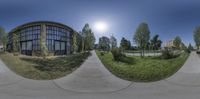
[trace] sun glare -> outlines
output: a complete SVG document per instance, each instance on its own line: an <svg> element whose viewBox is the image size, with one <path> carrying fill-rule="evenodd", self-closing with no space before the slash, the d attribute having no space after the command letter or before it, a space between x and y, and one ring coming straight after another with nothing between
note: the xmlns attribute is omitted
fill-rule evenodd
<svg viewBox="0 0 200 99"><path fill-rule="evenodd" d="M95 30L100 33L102 33L106 32L106 31L108 27L106 23L102 21L98 21L100 22L96 22L94 25Z"/></svg>

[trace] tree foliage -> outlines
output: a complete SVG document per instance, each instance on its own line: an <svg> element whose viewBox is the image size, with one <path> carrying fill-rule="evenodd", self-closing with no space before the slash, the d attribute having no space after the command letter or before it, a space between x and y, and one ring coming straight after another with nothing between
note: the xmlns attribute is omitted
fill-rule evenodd
<svg viewBox="0 0 200 99"><path fill-rule="evenodd" d="M7 33L6 33L4 28L0 26L0 44L2 44L5 52L6 49L7 39Z"/></svg>
<svg viewBox="0 0 200 99"><path fill-rule="evenodd" d="M159 38L159 35L156 34L150 41L151 42L150 45L152 50L157 50L161 48L162 42Z"/></svg>
<svg viewBox="0 0 200 99"><path fill-rule="evenodd" d="M104 36L100 38L99 39L99 49L101 49L105 51L109 51L110 49L110 39L108 37Z"/></svg>
<svg viewBox="0 0 200 99"><path fill-rule="evenodd" d="M122 38L120 43L120 47L125 50L127 50L131 48L131 42L123 37Z"/></svg>
<svg viewBox="0 0 200 99"><path fill-rule="evenodd" d="M41 45L41 50L42 56L45 60L48 55L48 49L45 43L42 42Z"/></svg>
<svg viewBox="0 0 200 99"><path fill-rule="evenodd" d="M77 34L74 30L72 36L73 41L72 39L73 43L72 41L73 50L73 53L76 53L78 49L77 46Z"/></svg>
<svg viewBox="0 0 200 99"><path fill-rule="evenodd" d="M2 42L4 50L5 51L6 51L7 39L7 35L9 34L5 33L4 33L2 37Z"/></svg>
<svg viewBox="0 0 200 99"><path fill-rule="evenodd" d="M146 48L148 41L149 43L150 35L150 31L148 27L148 24L143 22L141 23L140 24L136 30L134 34L134 35L133 39L138 46L139 46L142 51L141 52L141 56L144 56L144 49Z"/></svg>
<svg viewBox="0 0 200 99"><path fill-rule="evenodd" d="M181 48L181 45L182 41L180 37L178 36L176 36L173 43L174 43L174 46L179 49Z"/></svg>
<svg viewBox="0 0 200 99"><path fill-rule="evenodd" d="M45 60L48 55L48 49L44 41L43 42L43 37L41 32L40 43L41 55Z"/></svg>
<svg viewBox="0 0 200 99"><path fill-rule="evenodd" d="M195 29L193 37L197 47L199 50L200 44L200 26L197 26L199 27L195 27L197 28Z"/></svg>
<svg viewBox="0 0 200 99"><path fill-rule="evenodd" d="M82 44L83 50L92 50L94 48L95 40L96 40L94 34L89 26L89 24L85 24L85 25L82 30Z"/></svg>
<svg viewBox="0 0 200 99"><path fill-rule="evenodd" d="M191 43L189 43L188 48L189 52L190 51L194 50L193 45L192 47Z"/></svg>
<svg viewBox="0 0 200 99"><path fill-rule="evenodd" d="M112 35L110 38L111 48L114 49L112 48L117 48L117 39Z"/></svg>
<svg viewBox="0 0 200 99"><path fill-rule="evenodd" d="M186 50L187 48L187 47L182 41L181 46L182 51L183 50Z"/></svg>
<svg viewBox="0 0 200 99"><path fill-rule="evenodd" d="M13 33L13 52L14 54L19 52L18 46L19 38L18 40L18 35L15 33Z"/></svg>

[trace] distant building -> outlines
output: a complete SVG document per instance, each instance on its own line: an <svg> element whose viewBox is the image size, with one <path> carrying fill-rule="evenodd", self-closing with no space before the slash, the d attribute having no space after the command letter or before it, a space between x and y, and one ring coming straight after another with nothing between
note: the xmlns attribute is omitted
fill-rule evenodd
<svg viewBox="0 0 200 99"><path fill-rule="evenodd" d="M164 48L167 49L175 49L176 48L174 44L174 39L172 40L170 40L166 42L164 42Z"/></svg>

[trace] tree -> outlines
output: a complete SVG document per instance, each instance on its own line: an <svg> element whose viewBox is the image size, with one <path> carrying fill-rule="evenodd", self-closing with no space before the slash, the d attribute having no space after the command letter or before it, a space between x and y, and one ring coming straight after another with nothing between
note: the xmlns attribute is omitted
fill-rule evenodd
<svg viewBox="0 0 200 99"><path fill-rule="evenodd" d="M72 39L73 43L72 41L73 45L72 43L73 50L73 53L76 53L77 51L77 34L74 30L73 32L72 38L73 40Z"/></svg>
<svg viewBox="0 0 200 99"><path fill-rule="evenodd" d="M183 50L186 50L188 48L182 41L181 46L182 51Z"/></svg>
<svg viewBox="0 0 200 99"><path fill-rule="evenodd" d="M5 30L1 25L0 28L0 43L2 43L2 38L5 32Z"/></svg>
<svg viewBox="0 0 200 99"><path fill-rule="evenodd" d="M150 45L152 50L157 50L161 48L162 42L159 38L159 35L156 34L150 41L151 42Z"/></svg>
<svg viewBox="0 0 200 99"><path fill-rule="evenodd" d="M7 33L6 33L4 28L0 26L0 44L4 45L3 46L4 52L6 50L7 38Z"/></svg>
<svg viewBox="0 0 200 99"><path fill-rule="evenodd" d="M41 53L43 58L44 58L45 60L48 55L48 49L45 43L42 42L41 45Z"/></svg>
<svg viewBox="0 0 200 99"><path fill-rule="evenodd" d="M109 51L110 49L110 39L108 37L104 36L100 38L99 39L99 49L102 49L104 51Z"/></svg>
<svg viewBox="0 0 200 99"><path fill-rule="evenodd" d="M93 32L91 32L90 37L90 42L91 40L90 44L90 48L91 50L94 49L96 39Z"/></svg>
<svg viewBox="0 0 200 99"><path fill-rule="evenodd" d="M198 50L200 46L200 26L197 26L199 27L195 27L197 28L195 29L193 37L197 47Z"/></svg>
<svg viewBox="0 0 200 99"><path fill-rule="evenodd" d="M193 45L192 47L191 43L189 43L188 48L189 52L190 51L194 50Z"/></svg>
<svg viewBox="0 0 200 99"><path fill-rule="evenodd" d="M112 35L110 38L111 48L114 49L112 48L117 48L117 39Z"/></svg>
<svg viewBox="0 0 200 99"><path fill-rule="evenodd" d="M81 52L84 52L85 47L85 43L84 40L85 42L85 38L83 34L81 33L83 32L80 32L81 36Z"/></svg>
<svg viewBox="0 0 200 99"><path fill-rule="evenodd" d="M151 49L151 43L149 41L146 45L146 48L144 49L149 50Z"/></svg>
<svg viewBox="0 0 200 99"><path fill-rule="evenodd" d="M81 32L80 32L78 33L77 34L76 40L77 44L77 52L81 52L82 50L82 39Z"/></svg>
<svg viewBox="0 0 200 99"><path fill-rule="evenodd" d="M122 38L120 43L120 47L124 50L127 50L131 48L131 44L130 41L129 41L123 37Z"/></svg>
<svg viewBox="0 0 200 99"><path fill-rule="evenodd" d="M82 41L83 39L82 44L83 50L92 50L94 48L95 40L94 34L91 29L90 30L89 24L85 24L85 25L82 30Z"/></svg>
<svg viewBox="0 0 200 99"><path fill-rule="evenodd" d="M178 49L182 48L181 47L182 40L181 39L179 36L176 36L173 43L174 43L174 46Z"/></svg>
<svg viewBox="0 0 200 99"><path fill-rule="evenodd" d="M4 33L2 37L1 43L2 41L4 51L6 51L7 39L7 35L9 34L5 33Z"/></svg>
<svg viewBox="0 0 200 99"><path fill-rule="evenodd" d="M40 37L41 35L40 39L40 43L41 55L43 58L43 60L44 58L45 60L48 55L48 49L43 38L44 35L41 33Z"/></svg>
<svg viewBox="0 0 200 99"><path fill-rule="evenodd" d="M15 33L13 33L13 53L15 56L19 54L17 54L19 50L18 47L18 40L19 42L18 35Z"/></svg>
<svg viewBox="0 0 200 99"><path fill-rule="evenodd" d="M136 30L134 34L133 40L134 40L137 45L138 45L141 51L141 56L144 56L144 49L145 49L148 42L150 38L150 31L148 27L148 24L147 24L143 22L141 23L140 24Z"/></svg>

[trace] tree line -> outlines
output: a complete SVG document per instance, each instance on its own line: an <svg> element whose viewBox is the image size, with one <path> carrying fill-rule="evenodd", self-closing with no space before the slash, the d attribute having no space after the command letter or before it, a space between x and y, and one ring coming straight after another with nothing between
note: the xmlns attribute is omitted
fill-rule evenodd
<svg viewBox="0 0 200 99"><path fill-rule="evenodd" d="M109 50L115 48L117 48L117 40L113 35L109 38L105 36L99 38L99 42L98 45L95 45L95 41L96 41L94 34L88 23L84 25L83 29L79 33L75 31L73 31L72 40L72 49L74 53L78 51L81 52L91 50L95 48L98 48L104 50ZM140 23L136 30L133 34L133 42L138 46L136 47L131 46L131 41L130 41L123 37L122 38L120 42L120 46L119 47L124 50L138 49L141 50L141 56L144 56L144 51L147 50L158 50L161 48L162 42L159 38L159 36L158 34L154 35L151 39L150 35L150 31L147 23L143 22L141 23ZM8 33L6 33L4 28L1 25L0 28L0 44L3 45L4 49L6 49L7 41L7 37ZM193 36L195 44L197 47L198 50L200 46L200 26L199 26L195 28ZM178 49L186 47L179 36L176 36L174 40L174 44ZM192 45L190 44L189 44L188 48L193 49L194 49Z"/></svg>

